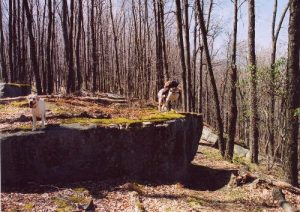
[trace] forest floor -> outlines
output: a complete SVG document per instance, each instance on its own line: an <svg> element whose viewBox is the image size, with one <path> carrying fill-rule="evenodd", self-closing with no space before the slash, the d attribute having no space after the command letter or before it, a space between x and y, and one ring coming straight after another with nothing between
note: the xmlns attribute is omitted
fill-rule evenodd
<svg viewBox="0 0 300 212"><path fill-rule="evenodd" d="M102 181L84 182L61 186L53 185L32 185L16 192L1 192L1 201L2 211L81 211L80 208L92 200L95 207L95 211L172 211L283 211L272 197L272 187L265 184L255 184L251 183L238 186L232 186L230 180L233 172L237 171L242 164L238 159L231 163L225 161L220 157L217 149L204 145L199 145L198 152L190 166L186 180L179 182L156 184L144 182L140 182L125 178ZM283 189L287 201L291 203L294 207L300 210L300 197ZM271 179L275 176L268 175ZM257 167L256 171L261 170Z"/></svg>
<svg viewBox="0 0 300 212"><path fill-rule="evenodd" d="M96 211L179 211L281 211L277 202L273 201L272 194L272 186L262 183L246 183L239 186L232 184L233 174L238 172L241 166L248 165L253 173L260 173L271 179L281 179L282 175L279 168L275 167L272 171L267 171L262 162L259 166L250 164L244 159L235 156L233 164L223 160L217 149L210 147L201 142L197 153L189 168L186 179L181 182L155 183L138 181L126 178L101 181L92 181L76 183L65 185L41 185L29 184L28 187L8 192L1 192L1 211L78 211L92 200ZM48 109L47 116L48 124L60 124L71 119L76 122L80 122L84 119L92 120L97 119L106 124L111 122L103 122L109 120L119 123L127 122L131 120L159 120L177 117L175 114L162 115L156 111L155 104L139 102L128 102L120 98L103 97L102 99L66 97L46 97L45 101ZM30 110L26 99L22 98L11 101L0 101L0 132L24 130L31 130L31 119ZM300 211L300 196L283 189L286 199Z"/></svg>

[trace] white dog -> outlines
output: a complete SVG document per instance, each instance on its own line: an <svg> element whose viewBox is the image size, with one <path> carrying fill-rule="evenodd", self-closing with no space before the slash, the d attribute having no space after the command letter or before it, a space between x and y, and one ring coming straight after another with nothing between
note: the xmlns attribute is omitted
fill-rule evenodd
<svg viewBox="0 0 300 212"><path fill-rule="evenodd" d="M166 96L166 88L161 89L158 93L158 100L159 102L158 109L160 112L163 111L171 110L173 104L174 106L175 102L177 104L181 93L179 88L175 87L171 88L170 88Z"/></svg>
<svg viewBox="0 0 300 212"><path fill-rule="evenodd" d="M181 90L179 88L175 87L171 88L170 87L168 94L166 98L166 100L165 104L168 110L172 110L171 109L173 105L173 107L178 104L179 99L181 92Z"/></svg>
<svg viewBox="0 0 300 212"><path fill-rule="evenodd" d="M36 125L37 117L41 118L42 122L42 128L45 128L45 121L46 109L44 100L39 97L35 95L29 97L29 105L31 109L32 107L32 112L33 126L32 131L35 131L36 129Z"/></svg>
<svg viewBox="0 0 300 212"><path fill-rule="evenodd" d="M164 88L160 90L159 89L158 96L158 103L159 101L158 109L160 112L166 109L165 107L166 95L164 94L166 91L166 89Z"/></svg>

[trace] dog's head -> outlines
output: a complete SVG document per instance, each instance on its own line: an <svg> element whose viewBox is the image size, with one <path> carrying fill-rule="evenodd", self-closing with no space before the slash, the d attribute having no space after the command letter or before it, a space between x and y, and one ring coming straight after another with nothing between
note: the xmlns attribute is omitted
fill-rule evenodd
<svg viewBox="0 0 300 212"><path fill-rule="evenodd" d="M30 108L36 108L37 104L37 102L38 102L40 98L36 95L32 95L28 97L29 105Z"/></svg>
<svg viewBox="0 0 300 212"><path fill-rule="evenodd" d="M170 88L169 92L172 93L180 93L180 89L176 87L172 88Z"/></svg>

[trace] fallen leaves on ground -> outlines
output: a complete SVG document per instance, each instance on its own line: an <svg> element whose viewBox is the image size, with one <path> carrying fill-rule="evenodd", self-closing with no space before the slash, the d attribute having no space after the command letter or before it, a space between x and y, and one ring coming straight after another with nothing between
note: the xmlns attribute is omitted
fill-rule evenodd
<svg viewBox="0 0 300 212"><path fill-rule="evenodd" d="M16 192L2 192L1 197L2 211L80 211L77 204L83 204L82 201L92 198L95 206L95 211L133 211L134 208L140 208L135 204L141 204L141 207L146 211L209 211L282 211L272 197L272 188L262 184L254 186L251 183L236 187L231 187L228 185L230 178L229 174L234 170L238 170L240 164L233 164L223 160L215 160L211 155L217 154L218 150L205 146L200 145L198 152L192 163L193 168L189 170L186 181L169 183L162 183L154 184L147 182L141 182L126 178L105 180L101 181L91 181L58 186L48 185L31 185L27 188ZM286 198L296 209L300 210L300 197L284 190ZM131 198L138 196L139 199L138 203Z"/></svg>

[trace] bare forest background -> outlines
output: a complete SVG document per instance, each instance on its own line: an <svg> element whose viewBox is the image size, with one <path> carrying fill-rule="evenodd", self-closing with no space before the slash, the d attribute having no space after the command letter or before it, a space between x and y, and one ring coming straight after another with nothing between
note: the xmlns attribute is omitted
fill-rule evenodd
<svg viewBox="0 0 300 212"><path fill-rule="evenodd" d="M298 131L299 127L298 118L300 99L299 49L300 37L300 3L296 0L287 1L283 11L278 11L278 1L274 0L271 21L266 28L266 34L270 34L271 43L268 49L255 50L255 0L231 0L232 20L229 24L221 20L218 9L219 0L79 0L1 0L0 5L0 39L1 79L5 82L27 84L33 85L38 94L72 93L82 91L118 93L132 99L156 100L157 93L166 80L178 80L182 89L182 110L186 111L202 113L206 123L215 128L218 132L220 153L231 161L233 154L233 141L239 141L251 148L251 161L258 164L258 153L267 155L270 170L276 161L283 164L287 182L298 186ZM242 7L248 17L248 34L241 40L237 40ZM288 37L284 45L277 46L283 23L288 23Z"/></svg>

